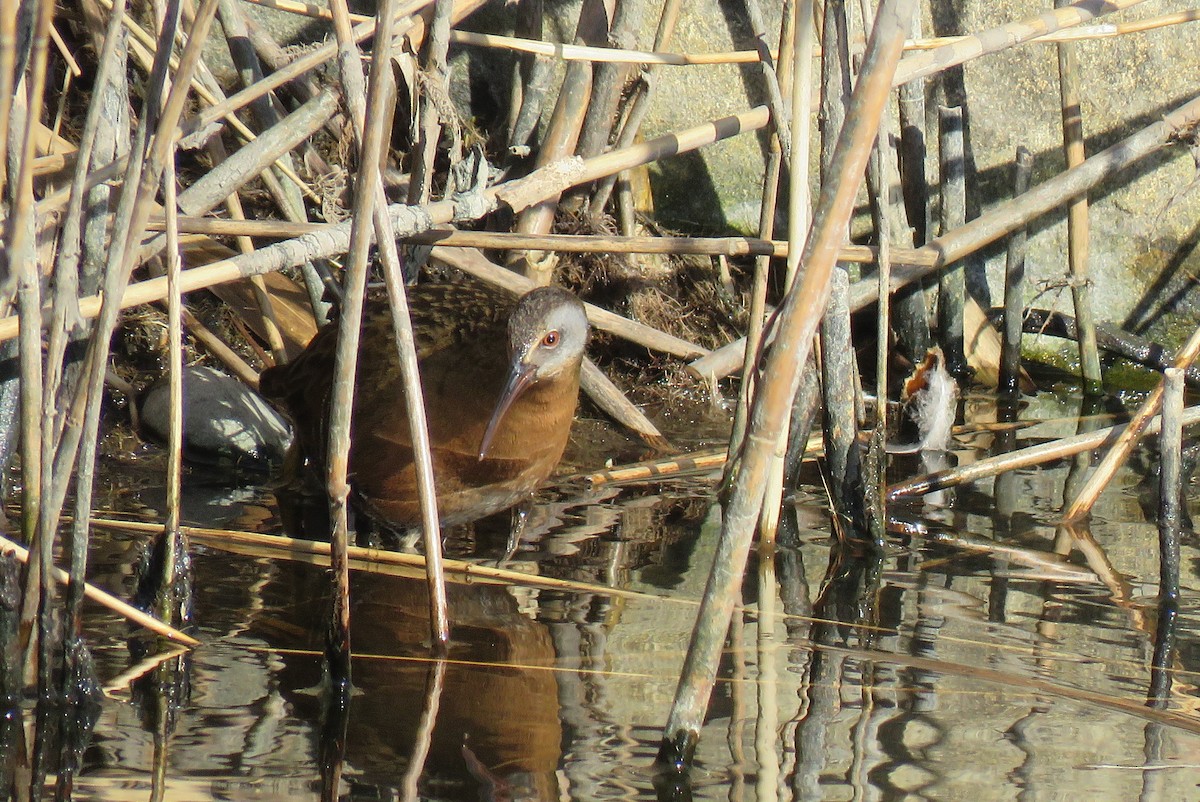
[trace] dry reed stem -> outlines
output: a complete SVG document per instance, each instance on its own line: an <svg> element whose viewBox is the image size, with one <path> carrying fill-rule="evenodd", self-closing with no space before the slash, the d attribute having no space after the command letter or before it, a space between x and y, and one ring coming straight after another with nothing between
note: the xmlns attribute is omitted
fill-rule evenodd
<svg viewBox="0 0 1200 802"><path fill-rule="evenodd" d="M395 235L387 210L381 175L375 161L364 174L367 191L374 192L374 202L369 205L373 228L384 264L393 330L406 398L411 399L405 410L413 437L414 460L427 563L432 644L435 652L443 652L449 639L449 617L441 550L440 530L429 438L413 333ZM361 90L361 69L356 58L352 60L343 56L343 75L351 92L352 123L366 158L367 121L380 128L380 149L390 128L383 116L383 109L394 106L396 88L390 72L378 72L379 80L385 81L374 96ZM342 52L353 50L344 3L334 3ZM380 37L385 44L372 55L374 59L390 60L390 36ZM390 0L386 8L381 8L380 15L386 28L391 8ZM374 97L377 105L367 108L361 101L365 96L369 102Z"/></svg>
<svg viewBox="0 0 1200 802"><path fill-rule="evenodd" d="M8 156L10 123L13 105L16 100L15 88L16 84L17 18L19 3L5 3L0 8L0 194L7 194L9 178L9 160Z"/></svg>
<svg viewBox="0 0 1200 802"><path fill-rule="evenodd" d="M786 259L789 253L787 241L738 236L729 237L637 236L561 234L526 235L513 232L462 230L440 227L403 236L406 242L429 245L500 250L538 249L576 253L646 253L679 255L740 256L763 256ZM336 224L320 222L295 222L272 220L241 220L180 216L180 229L183 233L285 239L327 230ZM891 262L895 264L934 266L938 260L933 253L911 247L891 248ZM877 261L878 249L873 246L848 244L842 246L838 261L869 264ZM165 227L161 215L152 215L147 228L158 231Z"/></svg>
<svg viewBox="0 0 1200 802"><path fill-rule="evenodd" d="M29 21L30 52L25 74L16 83L19 93L10 100L23 113L24 125L18 130L0 129L0 140L9 141L11 136L17 148L13 157L18 172L11 186L0 186L11 203L8 215L1 221L5 246L0 253L0 305L8 307L15 286L21 314L39 316L41 304L41 269L38 263L34 236L33 163L35 148L35 133L42 110L46 80L48 35L54 9L52 4L40 4L35 17ZM36 327L22 326L20 352L22 383L22 435L24 448L35 468L40 454L41 367L40 325ZM24 490L36 499L40 496L40 470L31 475L30 468L23 466ZM23 516L25 535L33 540L36 519L36 502ZM24 385L31 380L39 386L31 388Z"/></svg>
<svg viewBox="0 0 1200 802"><path fill-rule="evenodd" d="M1004 24L948 43L903 59L896 71L893 85L897 87L912 80L931 75L962 64L969 60L1004 50L1059 30L1081 24L1097 17L1137 5L1145 0L1078 0L1073 4L1023 20Z"/></svg>
<svg viewBox="0 0 1200 802"><path fill-rule="evenodd" d="M765 194L760 220L760 234L767 240L773 235L780 172L785 162L788 168L789 203L787 208L789 257L786 262L785 288L790 290L797 274L798 258L791 256L800 252L811 223L811 173L808 123L812 109L812 52L815 36L811 1L791 6L792 18L781 23L781 58L786 57L779 93L788 93L787 111L793 119L803 121L799 125L774 126L767 174L770 181L769 194ZM729 453L740 453L744 443L746 422L758 386L753 377L762 349L765 301L765 281L769 260L761 255L756 262L756 295L757 313L752 319L744 358L748 365L743 372L744 385L739 401L742 432L735 429L729 440ZM788 442L791 431L790 417L784 423L772 454L764 500L761 506L759 527L761 542L774 545L782 506ZM726 470L726 482L734 481L733 470ZM767 72L768 85L774 76ZM747 0L749 8L755 4Z"/></svg>
<svg viewBox="0 0 1200 802"><path fill-rule="evenodd" d="M1087 515L1103 490L1116 472L1147 427L1151 418L1160 408L1164 390L1164 379L1159 382L1155 388L1144 401L1112 447L1106 454L1070 506L1065 516L1066 521L1075 522ZM1180 350L1177 355L1173 366L1185 371L1200 354L1200 328L1198 328Z"/></svg>
<svg viewBox="0 0 1200 802"><path fill-rule="evenodd" d="M516 571L464 561L451 559L445 561L445 572L459 583L502 582L524 587L561 591L597 594L610 597L659 602L681 601L694 606L696 602L608 586ZM189 526L181 529L192 541L232 551L242 548L255 548L254 554L275 558L314 562L313 557L329 559L330 543L307 540L278 535ZM422 577L426 570L426 561L423 555L352 546L347 550L354 569L370 572L382 572L385 567L404 567L416 569L410 576ZM122 531L152 533L161 527L157 524L96 516L91 519L92 525Z"/></svg>
<svg viewBox="0 0 1200 802"><path fill-rule="evenodd" d="M434 173L434 162L442 132L443 121L439 109L444 107L444 98L449 96L449 74L447 58L450 36L451 17L455 0L435 0L423 53L422 70L425 84L413 88L419 92L419 107L417 125L417 141L410 155L411 164L408 201L412 206L427 202L431 196Z"/></svg>
<svg viewBox="0 0 1200 802"><path fill-rule="evenodd" d="M108 124L102 112L104 104L93 102L89 106L77 155L67 212L55 267L57 297L47 357L47 391L58 402L63 359L67 345L67 330L81 330L86 326L78 308L79 276L85 262L85 225L102 230L104 225L96 223L97 214L90 212L86 223L83 212L87 175L99 134ZM86 568L88 560L88 538L73 527L68 537L69 575L64 631L76 634L81 633ZM100 50L93 92L94 96L102 96L116 88L114 76L123 64L117 57L125 6L123 1L114 4ZM49 477L55 477L53 469L61 466L56 459L65 437L65 427L74 412L64 403L46 422L53 420L54 437L45 443L44 469ZM54 478L56 485L46 484L52 503L44 505L41 528L46 531L57 529L58 505L64 497L72 471L68 470ZM63 402L72 397L72 387L62 387Z"/></svg>
<svg viewBox="0 0 1200 802"><path fill-rule="evenodd" d="M1088 199L1086 193L1072 199L1067 208L1068 258L1072 297L1079 332L1078 343L1081 375L1085 393L1094 395L1102 393L1102 377L1096 338L1096 330L1088 281L1089 230ZM1061 42L1056 45L1058 60L1063 146L1067 169L1077 166L1086 159L1082 117L1079 67L1074 43ZM1055 0L1056 7L1064 6L1067 0Z"/></svg>
<svg viewBox="0 0 1200 802"><path fill-rule="evenodd" d="M903 497L921 495L994 476L1004 472L1047 463L1116 442L1127 430L1131 424L1121 424L1036 445L979 460L969 465L911 478L888 487L888 499L893 501ZM1183 414L1184 425L1200 424L1200 406L1190 408ZM1146 424L1143 434L1154 434L1159 430L1160 420L1152 417Z"/></svg>
<svg viewBox="0 0 1200 802"><path fill-rule="evenodd" d="M191 647L200 645L199 641L150 616L91 584L83 584L83 595L137 625L172 642ZM9 555L25 565L29 558L29 550L5 538L0 535L0 551ZM52 570L53 579L59 584L66 585L73 583L67 573L55 566ZM153 524L154 530L161 530L161 525Z"/></svg>
<svg viewBox="0 0 1200 802"><path fill-rule="evenodd" d="M805 247L805 273L784 302L777 343L768 356L762 384L756 398L742 465L723 519L721 536L664 736L664 748L660 755L671 759L678 769L690 762L715 680L717 663L744 572L763 495L770 454L779 437L798 384L800 366L806 362L836 258L862 177L911 16L911 0L881 4L831 171L831 180L824 182L811 233Z"/></svg>
<svg viewBox="0 0 1200 802"><path fill-rule="evenodd" d="M567 187L586 183L615 172L695 149L736 135L758 130L768 123L768 113L764 106L749 111L703 124L582 162L569 162L565 171L558 163L525 178L486 189L484 193L487 208L500 200L521 208L543 197L559 193ZM188 292L247 277L296 266L304 261L346 252L349 240L349 223L327 225L296 238L261 248L249 255L233 257L183 272L182 290ZM127 286L123 283L110 287L108 293L80 300L80 315L86 319L99 316L104 308L104 297L124 308L165 299L165 279L151 279ZM452 201L439 201L419 208L396 204L388 207L399 237L407 237L455 219L456 207ZM13 338L17 332L16 316L0 317L0 342Z"/></svg>
<svg viewBox="0 0 1200 802"><path fill-rule="evenodd" d="M957 261L1053 210L1072 197L1090 190L1108 178L1190 134L1200 121L1200 96L1166 113L1162 119L1087 159L1083 164L1065 171L1018 196L998 204L961 227L941 235L916 250L912 259L893 250L891 292ZM740 339L689 365L698 375L722 378L740 367L740 354L744 349ZM851 308L858 311L876 301L879 289L876 281L872 278L856 283L851 289ZM3 319L0 319L0 339L3 339Z"/></svg>
<svg viewBox="0 0 1200 802"><path fill-rule="evenodd" d="M183 374L184 363L182 325L182 298L178 281L183 267L176 215L178 210L174 154L165 162L163 174L163 195L166 220L166 261L168 289L167 313L168 333L168 383L169 407L167 477L166 498L167 514L161 534L163 541L163 558L155 605L160 619L170 622L178 613L181 624L186 617L186 608L180 609L172 602L177 598L180 534L183 457L183 411L184 397Z"/></svg>
<svg viewBox="0 0 1200 802"><path fill-rule="evenodd" d="M626 149L634 144L649 108L650 97L654 86L654 76L658 65L648 62L642 69L641 75L628 94L624 104L622 125L613 149ZM654 40L654 48L659 51L668 47L678 21L682 0L664 0ZM602 215L620 173L615 172L598 183L589 206L590 213L596 218Z"/></svg>
<svg viewBox="0 0 1200 802"><path fill-rule="evenodd" d="M23 321L18 344L19 376L22 502L21 529L26 542L34 546L33 562L25 576L19 623L25 654L24 664L27 684L35 667L40 692L50 694L52 633L51 628L53 585L50 573L53 563L54 530L42 531L43 477L42 413L43 403L43 362L40 311L42 273L34 237L32 178L35 130L41 117L46 83L49 37L54 5L43 2L29 21L31 42L25 76L15 83L22 96L13 98L14 107L23 108L23 126L18 130L0 129L0 138L17 137L16 164L16 181L7 188L12 205L8 219L4 221L5 252L0 259L0 289L5 295L3 303L8 304L10 287L3 286L15 279L19 314Z"/></svg>
<svg viewBox="0 0 1200 802"><path fill-rule="evenodd" d="M331 510L331 567L334 578L330 632L326 647L329 668L340 687L347 688L350 681L351 656L348 549L348 504L350 488L347 480L351 422L363 311L368 272L368 253L372 239L377 186L381 186L378 171L388 122L382 113L386 106L391 65L378 51L386 52L391 45L392 0L384 0L378 10L378 48L370 68L359 151L359 171L356 181L343 288L344 292L335 353L334 376L329 407L329 425L326 465L327 492ZM345 37L339 36L343 85L350 91L361 81L361 68L347 51Z"/></svg>
<svg viewBox="0 0 1200 802"><path fill-rule="evenodd" d="M640 64L660 64L670 66L752 63L760 60L762 54L757 50L681 54L616 48L596 48L474 32L456 30L451 32L451 43L512 50L571 60ZM1027 40L1036 43L1100 40L1144 32L1200 20L1200 9L1188 9L1130 22L1101 24L1056 30ZM330 12L323 7L294 0L242 0L253 4L316 19L332 19ZM969 35L934 37L916 37L905 41L905 52L939 49L968 40ZM361 22L374 19L368 15L350 14L352 21ZM818 47L813 55L820 56ZM776 51L767 51L774 57Z"/></svg>

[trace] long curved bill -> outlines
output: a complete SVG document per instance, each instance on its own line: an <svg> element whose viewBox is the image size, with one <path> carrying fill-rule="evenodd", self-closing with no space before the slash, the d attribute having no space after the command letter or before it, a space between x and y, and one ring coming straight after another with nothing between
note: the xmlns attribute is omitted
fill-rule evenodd
<svg viewBox="0 0 1200 802"><path fill-rule="evenodd" d="M486 456L499 425L511 406L533 381L534 367L518 361L514 365L507 382L498 400L481 441L478 457L480 461Z"/></svg>

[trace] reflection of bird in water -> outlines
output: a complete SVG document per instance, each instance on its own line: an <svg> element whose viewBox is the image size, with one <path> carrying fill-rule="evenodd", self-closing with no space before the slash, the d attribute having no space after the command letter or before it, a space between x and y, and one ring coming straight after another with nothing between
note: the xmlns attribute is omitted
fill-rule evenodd
<svg viewBox="0 0 1200 802"><path fill-rule="evenodd" d="M563 454L576 408L581 364L589 329L583 305L573 294L559 288L538 288L512 302L476 284L422 284L408 290L427 415L439 511L443 525L463 524L522 502L550 474ZM387 303L371 300L364 314L350 448L350 477L357 496L371 514L396 527L418 526L420 517L413 452L397 355ZM337 334L336 326L326 326L290 364L263 371L260 386L264 395L282 402L295 423L297 457L323 467Z"/></svg>

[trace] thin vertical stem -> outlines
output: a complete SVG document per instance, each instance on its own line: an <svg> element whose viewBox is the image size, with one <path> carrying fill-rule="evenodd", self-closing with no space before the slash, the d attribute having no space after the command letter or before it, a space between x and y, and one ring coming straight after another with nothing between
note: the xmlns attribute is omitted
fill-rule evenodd
<svg viewBox="0 0 1200 802"><path fill-rule="evenodd" d="M365 170L360 176L374 177L373 186L375 201L371 214L386 281L394 337L397 345L402 381L407 402L405 410L413 437L414 461L421 514L431 612L432 643L435 653L444 653L449 640L449 616L442 559L440 529L427 423L407 298L396 241L379 170ZM372 118L363 100L368 94L362 87L361 67L343 54L343 81L348 91L352 125L359 142L365 146L367 120L380 120L380 113ZM354 51L347 7L343 0L332 2L337 33L342 51ZM390 24L387 37L378 40L373 58L388 60L391 46ZM389 73L382 73L388 84L377 91L385 97L379 103L390 106L389 97L397 91ZM381 140L387 141L387 127L385 121L373 123L384 128Z"/></svg>
<svg viewBox="0 0 1200 802"><path fill-rule="evenodd" d="M175 602L178 597L179 548L181 544L180 519L183 436L183 391L182 303L180 289L181 255L179 239L174 155L166 163L163 175L164 213L166 221L166 258L168 293L167 313L168 331L168 384L169 406L167 481L166 496L167 514L162 535L162 562L157 599L158 615L166 623L177 624L183 621L186 613Z"/></svg>
<svg viewBox="0 0 1200 802"><path fill-rule="evenodd" d="M796 133L790 128L776 125L769 142L769 155L760 220L760 235L768 239L773 237L781 165L787 160L789 167L789 188L795 192L799 183L801 196L796 202L803 215L802 231L808 228L809 191L808 126L804 126L804 133ZM780 110L790 114L793 108L799 109L799 119L809 120L811 94L807 90L811 77L811 55L808 72L801 70L801 80L805 81L805 91L793 91L797 66L795 56L797 28L795 3L787 2L784 9L780 35L780 61L784 68L780 71L778 93L789 92L788 105ZM745 419L755 387L753 372L758 363L757 354L761 344L767 273L771 259L765 255L756 259L755 312L747 339L747 364L751 369L744 370L742 395L739 406L742 430L736 432L739 442L744 434ZM760 520L760 536L763 543L775 543L783 495L788 433L786 426L776 446ZM806 39L811 52L812 28L810 21L799 36ZM790 153L802 153L803 161L788 161ZM776 78L773 69L767 76L770 82ZM757 9L756 3L748 1L748 9ZM788 287L794 275L789 272L786 279ZM759 18L757 24L761 25L761 12L755 12ZM792 149L798 141L804 144ZM785 143L785 137L792 141Z"/></svg>
<svg viewBox="0 0 1200 802"><path fill-rule="evenodd" d="M1074 197L1068 204L1068 255L1073 303L1077 325L1081 374L1085 394L1100 394L1102 390L1102 378L1088 275L1089 238L1090 240L1087 193ZM1061 104L1063 145L1068 169L1078 166L1086 160L1082 121L1079 67L1075 53L1075 44L1071 42L1058 42L1057 47ZM1055 8L1061 8L1070 4L1069 0L1055 0Z"/></svg>
<svg viewBox="0 0 1200 802"><path fill-rule="evenodd" d="M831 288L820 330L822 389L825 414L825 452L830 478L831 506L840 520L855 520L861 505L849 488L857 484L860 465L857 442L856 386L848 296L849 275L844 265L838 264L831 280ZM832 159L847 110L850 93L849 35L845 2L841 0L829 0L824 7L821 68L821 184L840 178L832 172ZM798 246L794 251L789 245L789 254L801 251Z"/></svg>
<svg viewBox="0 0 1200 802"><path fill-rule="evenodd" d="M651 64L645 67L626 104L623 125L613 150L630 147L634 142L649 108L650 97L654 86L654 78L658 65ZM664 51L668 48L678 21L682 0L665 0L656 31L653 47L655 51ZM589 206L590 213L595 216L602 214L615 184L618 174L614 174L599 181Z"/></svg>
<svg viewBox="0 0 1200 802"><path fill-rule="evenodd" d="M1184 405L1184 371L1177 368L1169 368L1164 371L1162 421L1159 439L1161 465L1158 526L1160 555L1160 573L1159 604L1176 605L1180 597L1180 532L1182 486L1182 421Z"/></svg>
<svg viewBox="0 0 1200 802"><path fill-rule="evenodd" d="M449 76L446 56L449 44L451 17L455 0L436 0L425 47L424 72L429 84L421 94L418 126L419 138L414 155L408 193L408 204L415 205L427 202L430 197L436 151L441 137L442 125L439 110L443 105L442 100L449 92Z"/></svg>
<svg viewBox="0 0 1200 802"><path fill-rule="evenodd" d="M8 190L9 150L9 135L12 110L15 101L17 34L17 20L20 2L6 2L0 6L0 196L4 196ZM0 271L0 288L15 276L6 277Z"/></svg>
<svg viewBox="0 0 1200 802"><path fill-rule="evenodd" d="M963 115L961 107L939 107L941 183L941 234L959 230L965 223L966 211L965 162ZM964 346L964 321L963 312L966 294L964 265L950 265L942 273L939 282L938 314L939 338L949 372L957 378L965 377L967 368Z"/></svg>
<svg viewBox="0 0 1200 802"><path fill-rule="evenodd" d="M13 100L24 105L24 123L19 144L16 181L9 188L12 198L12 213L4 227L7 254L0 258L0 272L16 278L20 327L18 347L21 381L19 390L21 406L20 421L22 449L22 531L33 552L27 572L20 620L24 632L30 634L25 655L33 655L35 645L39 647L38 677L44 688L49 689L50 602L53 594L52 568L54 531L39 531L43 502L41 425L43 364L42 359L41 270L37 260L33 231L33 174L34 130L40 122L44 96L49 30L54 9L52 3L42 3L31 23L32 44L27 75L16 86L25 96ZM7 138L12 131L0 128L0 139ZM35 615L38 623L36 638L32 625ZM32 664L26 661L26 671L32 671Z"/></svg>
<svg viewBox="0 0 1200 802"><path fill-rule="evenodd" d="M1027 229L1023 225L1009 236L1006 262L1004 300L1004 324L998 386L1001 393L1011 396L1018 394L1022 335L1023 331L1025 264ZM1014 195L1019 196L1028 190L1032 173L1032 153L1022 145L1017 147L1014 165Z"/></svg>
<svg viewBox="0 0 1200 802"><path fill-rule="evenodd" d="M824 182L811 233L804 247L805 272L785 298L779 325L779 335L767 358L765 375L755 402L741 469L722 522L722 531L659 753L659 761L681 771L690 763L715 681L715 673L749 555L754 528L761 506L773 449L781 433L798 385L800 369L807 361L834 266L857 195L910 19L913 0L886 0L881 4L864 58L863 71L854 92L830 172L839 179Z"/></svg>

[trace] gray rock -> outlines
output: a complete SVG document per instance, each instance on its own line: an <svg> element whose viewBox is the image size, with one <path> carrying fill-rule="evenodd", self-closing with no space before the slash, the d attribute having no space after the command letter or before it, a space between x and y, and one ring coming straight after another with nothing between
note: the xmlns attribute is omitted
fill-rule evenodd
<svg viewBox="0 0 1200 802"><path fill-rule="evenodd" d="M187 460L208 464L230 464L238 467L264 470L281 462L291 440L290 429L283 417L243 383L210 367L196 366L184 369L184 455ZM164 443L168 437L170 407L168 382L165 377L149 389L143 397L141 411L142 428L150 435Z"/></svg>

